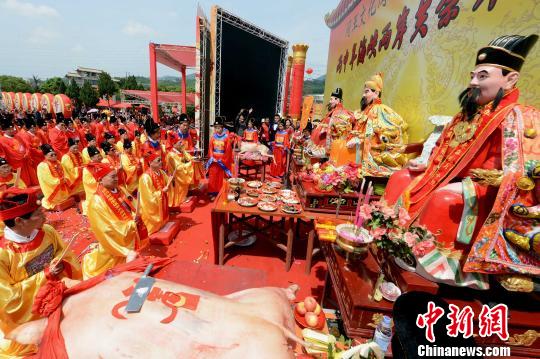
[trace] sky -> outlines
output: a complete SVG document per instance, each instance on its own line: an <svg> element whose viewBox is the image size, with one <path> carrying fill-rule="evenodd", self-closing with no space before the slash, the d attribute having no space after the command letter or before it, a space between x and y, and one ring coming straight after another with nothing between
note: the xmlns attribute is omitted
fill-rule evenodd
<svg viewBox="0 0 540 359"><path fill-rule="evenodd" d="M34 75L42 79L57 76L62 77L79 66L102 69L114 76L124 76L128 74L149 76L148 42L195 46L195 18L199 4L209 20L211 6L215 4L240 17L288 41L290 45L297 43L307 43L310 47L307 54L306 68L311 67L314 71L311 76L315 78L325 74L330 33L330 29L324 24L324 15L333 9L340 1L280 0L261 1L253 0L223 0L205 1L177 0L130 1L118 0L76 1L0 0L0 23L3 30L2 43L0 47L0 75L10 75L29 78ZM158 64L158 76L170 75L179 76L179 73Z"/></svg>

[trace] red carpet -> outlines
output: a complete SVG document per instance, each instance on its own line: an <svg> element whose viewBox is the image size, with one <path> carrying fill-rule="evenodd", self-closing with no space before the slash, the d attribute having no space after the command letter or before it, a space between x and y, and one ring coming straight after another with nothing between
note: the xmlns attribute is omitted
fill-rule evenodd
<svg viewBox="0 0 540 359"><path fill-rule="evenodd" d="M243 248L233 247L226 250L226 266L257 269L266 272L266 285L286 287L293 283L300 285L299 298L303 298L308 295L319 297L322 293L323 284L326 273L326 264L320 255L314 258L310 276L305 274L305 266L306 238L305 234L295 239L293 255L293 263L289 272L285 272L285 252L273 246L270 242L259 239L253 246ZM199 202L193 213L184 213L179 215L182 220L182 227L174 242L167 246L152 245L145 253L160 256L168 256L183 261L198 263L214 263L214 254L210 214L213 203L208 203L205 196ZM54 226L62 235L66 242L75 236L72 248L78 255L82 255L94 239L89 230L87 219L73 208L62 212L50 212L47 216L50 224ZM200 285L192 284L206 290L205 280L198 281ZM178 277L189 274L185 271L178 271ZM172 273L168 273L167 277L171 278Z"/></svg>

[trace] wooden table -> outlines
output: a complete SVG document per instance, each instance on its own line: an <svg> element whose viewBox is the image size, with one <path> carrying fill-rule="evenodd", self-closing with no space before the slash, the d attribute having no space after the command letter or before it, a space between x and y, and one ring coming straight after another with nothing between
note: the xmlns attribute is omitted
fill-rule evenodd
<svg viewBox="0 0 540 359"><path fill-rule="evenodd" d="M303 214L288 214L279 209L273 212L265 212L260 210L257 206L251 207L244 207L237 204L236 201L228 201L225 187L219 194L215 201L215 205L211 212L211 217L214 245L216 264L223 265L225 257L225 249L233 245L238 241L225 243L225 239L231 231L233 223L239 223L241 234L244 226L251 230L255 233L259 232L264 233L265 229L285 235L287 239L286 244L281 243L270 236L264 238L271 241L278 247L286 252L285 264L285 268L288 272L292 263L292 254L295 224L295 219L300 218ZM255 219L255 226L247 221Z"/></svg>

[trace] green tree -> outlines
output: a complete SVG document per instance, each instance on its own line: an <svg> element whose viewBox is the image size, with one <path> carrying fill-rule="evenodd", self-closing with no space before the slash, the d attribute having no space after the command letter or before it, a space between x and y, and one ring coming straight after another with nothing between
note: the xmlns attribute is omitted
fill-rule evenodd
<svg viewBox="0 0 540 359"><path fill-rule="evenodd" d="M67 86L65 94L71 99L77 101L79 100L80 92L80 88L77 84L73 78L72 78L68 86Z"/></svg>
<svg viewBox="0 0 540 359"><path fill-rule="evenodd" d="M143 85L138 83L137 78L133 75L129 75L131 76L127 76L124 78L120 79L118 85L121 89L128 90L144 90L144 86Z"/></svg>
<svg viewBox="0 0 540 359"><path fill-rule="evenodd" d="M10 76L4 75L0 75L0 85L1 91L10 92L33 92L30 83L19 77Z"/></svg>
<svg viewBox="0 0 540 359"><path fill-rule="evenodd" d="M93 107L98 103L99 99L99 97L95 89L91 86L89 82L85 81L80 91L79 96L79 100L88 107Z"/></svg>
<svg viewBox="0 0 540 359"><path fill-rule="evenodd" d="M98 83L99 95L101 97L105 97L108 101L118 90L118 88L115 82L114 82L109 74L105 72L104 72L99 75Z"/></svg>
<svg viewBox="0 0 540 359"><path fill-rule="evenodd" d="M33 91L31 92L39 92L40 88L40 84L42 83L42 80L38 77L36 75L32 75L32 77L30 80L30 81L32 88Z"/></svg>
<svg viewBox="0 0 540 359"><path fill-rule="evenodd" d="M62 78L58 77L52 77L54 78L50 78L43 82L40 86L40 91L43 93L49 93L56 94L65 93L66 89L66 86Z"/></svg>

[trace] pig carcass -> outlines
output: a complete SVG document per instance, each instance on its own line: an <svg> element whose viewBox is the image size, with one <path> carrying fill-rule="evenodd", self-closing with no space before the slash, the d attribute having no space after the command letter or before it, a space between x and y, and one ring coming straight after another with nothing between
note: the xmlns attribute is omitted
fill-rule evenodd
<svg viewBox="0 0 540 359"><path fill-rule="evenodd" d="M294 334L294 320L291 304L298 286L294 285L286 289L270 287L249 289L224 296L220 296L190 287L158 279L139 313L125 313L125 305L140 273L125 272L64 300L62 308L63 317L60 326L65 341L66 351L70 358L194 358L294 358L292 347L295 341L300 341ZM9 334L9 338L25 344L39 343L46 324L47 318L22 325Z"/></svg>

